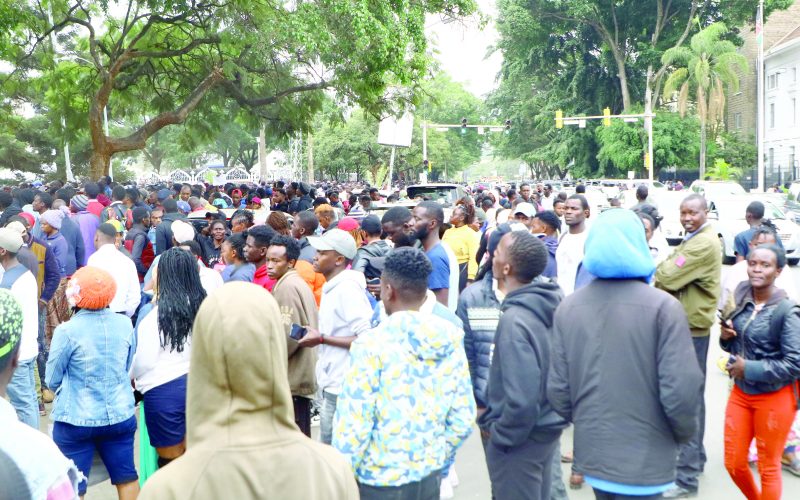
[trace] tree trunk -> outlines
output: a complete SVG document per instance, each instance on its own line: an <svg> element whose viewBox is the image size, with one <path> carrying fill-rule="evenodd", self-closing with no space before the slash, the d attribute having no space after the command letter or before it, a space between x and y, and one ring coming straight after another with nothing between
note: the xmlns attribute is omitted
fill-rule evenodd
<svg viewBox="0 0 800 500"><path fill-rule="evenodd" d="M620 82L620 88L623 101L623 111L628 112L630 108L631 104L630 92L629 92L624 56L617 50L613 50L613 52L618 71L618 75Z"/></svg>
<svg viewBox="0 0 800 500"><path fill-rule="evenodd" d="M112 154L107 152L99 151L95 149L90 158L90 176L91 180L96 181L101 177L108 174L111 160Z"/></svg>
<svg viewBox="0 0 800 500"><path fill-rule="evenodd" d="M706 123L703 121L701 121L700 128L700 145L699 168L699 180L703 181L705 177L706 155L706 143L707 139L706 128Z"/></svg>

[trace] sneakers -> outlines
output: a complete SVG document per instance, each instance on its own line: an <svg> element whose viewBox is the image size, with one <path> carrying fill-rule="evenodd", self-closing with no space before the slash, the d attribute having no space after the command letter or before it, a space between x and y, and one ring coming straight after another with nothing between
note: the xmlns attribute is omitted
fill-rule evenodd
<svg viewBox="0 0 800 500"><path fill-rule="evenodd" d="M791 454L785 453L781 460L782 468L788 472L796 476L800 477L800 458L794 453Z"/></svg>
<svg viewBox="0 0 800 500"><path fill-rule="evenodd" d="M450 477L442 478L440 485L440 499L450 499L454 498L454 494L453 485L451 484Z"/></svg>
<svg viewBox="0 0 800 500"><path fill-rule="evenodd" d="M52 403L55 397L54 392L49 389L46 388L42 390L42 399L43 403Z"/></svg>
<svg viewBox="0 0 800 500"><path fill-rule="evenodd" d="M673 499L690 498L697 497L699 491L695 490L690 490L677 485L676 486L666 491L662 494L662 498L667 499Z"/></svg>

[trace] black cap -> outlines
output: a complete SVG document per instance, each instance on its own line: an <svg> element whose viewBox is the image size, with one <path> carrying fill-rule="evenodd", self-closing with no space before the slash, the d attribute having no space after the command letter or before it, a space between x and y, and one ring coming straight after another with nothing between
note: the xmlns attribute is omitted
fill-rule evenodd
<svg viewBox="0 0 800 500"><path fill-rule="evenodd" d="M360 228L368 234L373 235L380 234L382 231L382 227L381 222L377 215L367 215L361 222Z"/></svg>

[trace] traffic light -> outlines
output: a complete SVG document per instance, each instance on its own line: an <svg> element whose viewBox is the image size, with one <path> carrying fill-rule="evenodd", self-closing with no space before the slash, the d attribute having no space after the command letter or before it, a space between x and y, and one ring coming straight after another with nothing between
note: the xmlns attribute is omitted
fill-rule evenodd
<svg viewBox="0 0 800 500"><path fill-rule="evenodd" d="M462 134L466 133L467 127L467 118L463 117L461 121L461 132Z"/></svg>
<svg viewBox="0 0 800 500"><path fill-rule="evenodd" d="M511 120L507 120L509 119L505 120L505 129L506 131L510 130L511 126Z"/></svg>
<svg viewBox="0 0 800 500"><path fill-rule="evenodd" d="M603 117L604 115L603 122L603 126L607 127L611 125L611 120L610 118L611 112L609 107L605 107L603 111Z"/></svg>
<svg viewBox="0 0 800 500"><path fill-rule="evenodd" d="M426 168L430 173L431 169L430 163L428 159L424 159L426 160L423 160L423 164L424 168Z"/></svg>
<svg viewBox="0 0 800 500"><path fill-rule="evenodd" d="M556 120L556 128L558 129L562 129L564 125L563 115L563 111L559 109L559 110L556 111L555 122Z"/></svg>

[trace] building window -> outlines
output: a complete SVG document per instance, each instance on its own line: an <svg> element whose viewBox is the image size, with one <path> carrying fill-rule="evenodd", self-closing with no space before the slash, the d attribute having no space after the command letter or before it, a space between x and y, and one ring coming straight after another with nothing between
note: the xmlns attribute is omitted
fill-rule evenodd
<svg viewBox="0 0 800 500"><path fill-rule="evenodd" d="M742 128L742 112L738 112L734 114L734 128L738 130Z"/></svg>
<svg viewBox="0 0 800 500"><path fill-rule="evenodd" d="M768 163L770 170L774 170L774 148L770 148L768 151Z"/></svg>
<svg viewBox="0 0 800 500"><path fill-rule="evenodd" d="M769 110L770 110L769 121L769 127L774 129L775 125L775 105L774 103L770 103Z"/></svg>
<svg viewBox="0 0 800 500"><path fill-rule="evenodd" d="M775 89L778 87L779 83L779 73L774 73L770 75L769 75L767 79L767 88L770 90Z"/></svg>
<svg viewBox="0 0 800 500"><path fill-rule="evenodd" d="M794 171L796 158L795 155L795 146L790 146L789 151L790 151L789 160L789 164L790 170L791 168L793 173Z"/></svg>

